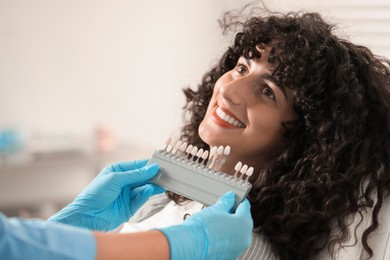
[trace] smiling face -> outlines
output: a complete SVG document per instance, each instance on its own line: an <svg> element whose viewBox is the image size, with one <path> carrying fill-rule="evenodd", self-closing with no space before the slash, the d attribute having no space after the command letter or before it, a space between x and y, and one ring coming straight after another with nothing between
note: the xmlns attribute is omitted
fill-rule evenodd
<svg viewBox="0 0 390 260"><path fill-rule="evenodd" d="M268 159L270 154L284 146L282 136L285 130L281 122L296 120L296 115L293 109L293 92L289 89L285 89L276 85L272 77L272 64L268 63L269 48L258 50L261 54L261 59L247 59L240 57L235 68L221 76L215 84L214 91L205 116L199 128L199 135L204 142L211 146L231 145L231 153L223 170L227 172L233 169L235 163L239 161L255 167L261 167L261 162Z"/></svg>

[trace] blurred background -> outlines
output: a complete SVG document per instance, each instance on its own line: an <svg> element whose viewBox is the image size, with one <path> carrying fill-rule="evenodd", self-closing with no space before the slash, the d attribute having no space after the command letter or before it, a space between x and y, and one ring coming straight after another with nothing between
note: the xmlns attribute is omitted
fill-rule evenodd
<svg viewBox="0 0 390 260"><path fill-rule="evenodd" d="M222 35L217 21L225 11L242 7L250 1L234 0L168 0L164 1L150 0L137 1L65 0L0 0L0 211L9 216L46 218L71 201L104 166L116 161L130 160L150 157L154 150L161 146L168 136L178 136L182 120L181 111L185 101L181 89L188 86L195 87L200 81L203 74L216 63L231 38ZM301 10L321 12L328 21L338 24L338 34L356 43L370 47L375 54L390 57L390 2L386 0L351 0L337 1L331 0L319 2L310 0L265 0L266 5L276 11Z"/></svg>

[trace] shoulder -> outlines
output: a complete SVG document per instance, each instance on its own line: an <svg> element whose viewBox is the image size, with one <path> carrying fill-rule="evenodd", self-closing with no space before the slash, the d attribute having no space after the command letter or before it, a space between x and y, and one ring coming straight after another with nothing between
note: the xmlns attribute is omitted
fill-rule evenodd
<svg viewBox="0 0 390 260"><path fill-rule="evenodd" d="M241 260L259 259L266 260L275 260L277 259L274 255L271 249L271 246L267 239L262 235L258 233L254 232L252 234L252 242L251 246L238 258Z"/></svg>
<svg viewBox="0 0 390 260"><path fill-rule="evenodd" d="M134 215L129 221L134 223L139 222L151 216L160 211L171 201L164 192L163 194L156 195L150 198Z"/></svg>

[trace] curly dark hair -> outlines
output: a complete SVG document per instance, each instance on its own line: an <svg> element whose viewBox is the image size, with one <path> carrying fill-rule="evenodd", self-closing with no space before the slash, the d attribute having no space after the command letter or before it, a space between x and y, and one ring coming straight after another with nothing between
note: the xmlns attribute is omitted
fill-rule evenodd
<svg viewBox="0 0 390 260"><path fill-rule="evenodd" d="M294 109L299 118L295 122L286 124L284 137L290 144L281 152L274 155L266 166L249 179L253 186L249 196L256 232L261 232L269 240L276 255L281 259L310 259L327 246L330 252L334 245L347 241L351 235L348 228L352 217L362 221L363 212L372 222L362 235L362 244L371 257L373 253L368 243L368 237L378 226L378 215L384 199L390 192L390 143L389 139L390 119L390 77L389 60L375 55L366 47L356 45L333 34L335 26L329 24L317 13L292 12L285 14L268 12L261 15L252 15L243 22L231 13L226 13L222 21L223 29L238 29L234 42L223 55L218 64L205 74L196 91L189 88L184 89L187 102L184 108L188 120L181 133L181 139L205 149L210 147L199 138L198 128L205 115L216 81L226 72L234 68L240 55L250 59L261 55L255 48L260 45L271 46L269 62L277 65L273 72L278 84L294 90ZM340 230L336 234L332 231L336 227Z"/></svg>

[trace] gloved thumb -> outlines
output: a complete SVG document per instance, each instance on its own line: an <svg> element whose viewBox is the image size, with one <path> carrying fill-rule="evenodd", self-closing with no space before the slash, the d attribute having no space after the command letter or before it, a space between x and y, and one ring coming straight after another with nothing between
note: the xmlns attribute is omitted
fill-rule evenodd
<svg viewBox="0 0 390 260"><path fill-rule="evenodd" d="M147 184L140 187L137 187L131 190L130 196L131 198L130 204L131 214L134 215L137 210L153 195L154 191L154 189L152 185Z"/></svg>
<svg viewBox="0 0 390 260"><path fill-rule="evenodd" d="M235 193L230 191L223 195L213 207L216 209L217 209L221 210L225 212L229 212L233 209L235 202Z"/></svg>
<svg viewBox="0 0 390 260"><path fill-rule="evenodd" d="M129 185L131 189L132 188L145 184L152 178L156 175L159 169L159 167L155 162L154 164L150 164L138 169L132 170L126 172L118 173L116 175L116 180L118 184L122 187Z"/></svg>
<svg viewBox="0 0 390 260"><path fill-rule="evenodd" d="M141 205L145 202L152 196L159 194L160 194L166 191L164 188L154 184L146 184L141 186L131 189L130 193L130 197L134 204L135 203L140 203ZM139 202L136 201L139 200Z"/></svg>
<svg viewBox="0 0 390 260"><path fill-rule="evenodd" d="M152 196L155 195L160 194L166 191L166 189L162 187L155 184L147 184L150 185L153 189Z"/></svg>
<svg viewBox="0 0 390 260"><path fill-rule="evenodd" d="M247 217L251 216L250 209L251 206L248 200L249 199L246 199L242 201L238 206L235 212L238 215L247 216Z"/></svg>

